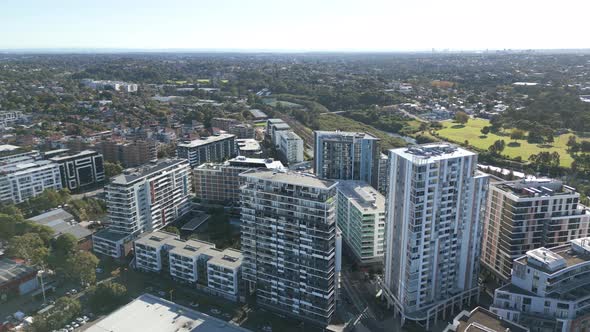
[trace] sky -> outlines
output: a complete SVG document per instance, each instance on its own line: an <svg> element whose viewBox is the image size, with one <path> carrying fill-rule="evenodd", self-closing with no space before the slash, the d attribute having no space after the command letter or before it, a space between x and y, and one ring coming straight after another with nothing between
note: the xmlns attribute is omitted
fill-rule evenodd
<svg viewBox="0 0 590 332"><path fill-rule="evenodd" d="M301 0L44 0L0 0L0 49L65 48L154 49L254 50L289 51L398 51L427 50L539 49L590 48L590 0L584 0Z"/></svg>

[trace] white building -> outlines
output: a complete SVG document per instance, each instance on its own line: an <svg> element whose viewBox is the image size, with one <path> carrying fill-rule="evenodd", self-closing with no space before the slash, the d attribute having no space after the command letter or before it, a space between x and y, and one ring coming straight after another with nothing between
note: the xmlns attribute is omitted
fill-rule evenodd
<svg viewBox="0 0 590 332"><path fill-rule="evenodd" d="M21 111L0 111L0 129L10 126L16 123L25 117Z"/></svg>
<svg viewBox="0 0 590 332"><path fill-rule="evenodd" d="M292 131L280 131L276 133L279 144L279 150L281 154L288 164L292 165L303 161L304 155L304 143L302 139L296 134Z"/></svg>
<svg viewBox="0 0 590 332"><path fill-rule="evenodd" d="M17 162L0 166L0 202L17 204L39 195L46 189L51 189L58 190L62 189L62 185L59 168L59 165L47 160L35 160L28 157L21 157L19 161L12 160Z"/></svg>
<svg viewBox="0 0 590 332"><path fill-rule="evenodd" d="M142 271L158 273L164 271L170 274L174 279L212 293L236 301L239 295L240 274L242 261L242 255L239 251L231 249L220 250L215 248L215 244L196 240L183 240L174 234L159 231L145 234L134 242L135 254L135 267Z"/></svg>
<svg viewBox="0 0 590 332"><path fill-rule="evenodd" d="M505 319L514 321L529 328L533 331L587 331L590 327L590 237L571 240L570 243L549 249L540 248L529 251L523 256L514 261L511 279L511 283L495 290L493 305L489 309Z"/></svg>
<svg viewBox="0 0 590 332"><path fill-rule="evenodd" d="M111 179L111 183L105 187L108 213L110 221L109 231L129 235L124 239L138 237L142 232L157 230L185 215L190 209L191 181L191 170L187 161L180 159L164 160L146 167L128 171ZM96 249L108 245L102 243L101 231L93 236L94 246L95 251L106 254ZM112 236L103 240L108 241Z"/></svg>
<svg viewBox="0 0 590 332"><path fill-rule="evenodd" d="M477 154L449 144L438 143L390 150L389 190L387 200L387 231L386 238L384 294L390 304L395 306L404 320L424 321L428 330L432 319L437 320L439 313L445 315L448 308L452 311L457 304L467 304L478 296L479 290L478 283L480 243L489 176L477 171Z"/></svg>
<svg viewBox="0 0 590 332"><path fill-rule="evenodd" d="M133 83L124 82L120 81L102 80L83 79L81 83L90 88L99 90L106 89L111 89L116 91L131 92L138 92L138 85Z"/></svg>
<svg viewBox="0 0 590 332"><path fill-rule="evenodd" d="M204 163L211 162L221 162L234 157L237 155L235 139L235 135L227 134L221 134L217 136L211 136L187 142L179 143L177 146L177 156L189 161L191 167L196 167Z"/></svg>
<svg viewBox="0 0 590 332"><path fill-rule="evenodd" d="M337 214L336 218L338 227L341 231L344 242L348 250L361 265L366 265L375 264L382 265L384 256L385 228L385 198L374 188L365 182L359 181L346 181L342 180L338 182L337 209Z"/></svg>
<svg viewBox="0 0 590 332"><path fill-rule="evenodd" d="M579 203L580 195L575 189L563 184L560 180L544 179L524 179L516 181L495 182L491 184L486 209L483 235L481 261L484 267L502 282L510 282L513 260L520 257L530 250L542 247L549 248L568 243L570 240L588 236L588 231L590 224L590 210Z"/></svg>
<svg viewBox="0 0 590 332"><path fill-rule="evenodd" d="M336 181L317 179L314 175L266 170L253 170L240 174L247 180L242 188L241 205L242 210L241 217L242 226L241 246L244 257L243 268L243 279L249 283L251 292L256 292L257 304L279 312L325 326L330 323L334 315L337 286L338 267L337 234L335 211Z"/></svg>

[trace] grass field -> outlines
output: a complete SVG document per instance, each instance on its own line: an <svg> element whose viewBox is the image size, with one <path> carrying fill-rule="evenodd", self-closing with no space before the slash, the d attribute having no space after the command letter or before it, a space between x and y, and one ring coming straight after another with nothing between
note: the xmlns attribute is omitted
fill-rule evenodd
<svg viewBox="0 0 590 332"><path fill-rule="evenodd" d="M438 131L440 138L460 144L462 144L467 140L469 144L479 149L486 150L497 140L503 139L506 143L506 147L502 153L512 159L517 157L521 157L523 161L527 161L530 155L538 153L542 151L558 152L560 156L561 166L570 167L573 160L566 150L569 137L576 135L570 133L556 136L554 142L550 144L533 144L529 143L525 140L514 140L510 139L510 130L505 130L499 134L490 133L485 136L481 133L481 129L485 126L489 126L489 120L475 118L477 119L471 119L463 126L451 120L442 122L444 128ZM511 146L510 142L517 142L521 146ZM578 141L582 140L577 136Z"/></svg>
<svg viewBox="0 0 590 332"><path fill-rule="evenodd" d="M208 84L210 83L210 79L197 79L196 82L200 84Z"/></svg>

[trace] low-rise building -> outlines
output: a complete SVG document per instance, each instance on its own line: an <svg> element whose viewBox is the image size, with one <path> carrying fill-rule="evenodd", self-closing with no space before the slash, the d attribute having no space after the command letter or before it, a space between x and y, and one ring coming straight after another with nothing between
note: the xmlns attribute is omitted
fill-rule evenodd
<svg viewBox="0 0 590 332"><path fill-rule="evenodd" d="M215 248L215 244L196 240L183 240L177 235L160 231L146 234L134 242L135 252L135 267L140 270L148 272L160 272L164 271L176 280L189 284L206 291L233 300L238 300L239 294L240 273L242 256L239 251L231 249L220 250Z"/></svg>
<svg viewBox="0 0 590 332"><path fill-rule="evenodd" d="M304 144L302 139L296 134L292 131L280 131L276 133L280 153L283 159L290 165L298 163L304 161Z"/></svg>
<svg viewBox="0 0 590 332"><path fill-rule="evenodd" d="M53 157L48 159L59 165L60 175L63 188L67 188L72 191L82 189L85 187L90 187L104 181L105 179L105 174L102 154L95 151L87 150L71 155L62 155Z"/></svg>
<svg viewBox="0 0 590 332"><path fill-rule="evenodd" d="M25 118L24 114L20 111L0 111L0 129L10 126L17 123Z"/></svg>
<svg viewBox="0 0 590 332"><path fill-rule="evenodd" d="M144 294L88 327L85 332L142 332L147 331L170 332L251 332L234 324L211 316L177 304L155 296L150 294Z"/></svg>
<svg viewBox="0 0 590 332"><path fill-rule="evenodd" d="M489 309L504 319L511 320L527 327L534 331L583 331L590 328L590 237L572 240L567 244L548 249L543 247L528 251L526 255L514 260L510 283L495 290L493 304Z"/></svg>
<svg viewBox="0 0 590 332"><path fill-rule="evenodd" d="M360 181L340 180L338 182L337 209L336 220L338 228L341 230L343 239L347 249L352 255L356 261L362 265L379 265L383 264L385 227L385 198L374 188L365 182Z"/></svg>
<svg viewBox="0 0 590 332"><path fill-rule="evenodd" d="M279 142L278 137L276 134L277 132L282 131L291 130L290 126L281 119L268 119L267 121L266 130L266 134L274 145L275 147L279 147Z"/></svg>
<svg viewBox="0 0 590 332"><path fill-rule="evenodd" d="M0 298L4 295L8 296L17 295L23 295L33 291L39 287L37 276L38 270L32 267L6 258L0 259Z"/></svg>
<svg viewBox="0 0 590 332"><path fill-rule="evenodd" d="M67 234L74 236L78 240L78 249L89 250L92 248L91 241L92 232L86 228L83 227L77 223L72 215L66 211L60 208L58 208L33 217L27 218L30 220L40 225L49 227L54 231L53 238L57 238L62 235Z"/></svg>
<svg viewBox="0 0 590 332"><path fill-rule="evenodd" d="M125 167L136 167L151 162L157 161L157 141L148 139L146 140L138 140L130 142L103 141L99 143L100 150L103 155L105 160L111 162L119 162Z"/></svg>
<svg viewBox="0 0 590 332"><path fill-rule="evenodd" d="M237 156L235 140L235 135L227 134L221 134L217 136L210 136L206 138L195 140L189 142L179 143L177 147L177 156L189 161L191 167L195 167L207 162L221 162L227 159Z"/></svg>

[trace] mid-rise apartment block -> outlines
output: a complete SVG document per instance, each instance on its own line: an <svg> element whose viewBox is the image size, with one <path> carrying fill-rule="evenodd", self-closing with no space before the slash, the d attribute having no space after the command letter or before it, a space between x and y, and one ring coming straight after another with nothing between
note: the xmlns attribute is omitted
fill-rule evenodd
<svg viewBox="0 0 590 332"><path fill-rule="evenodd" d="M232 300L237 300L239 296L242 258L241 252L233 249L217 250L214 244L196 240L183 240L177 235L164 232L153 232L145 234L134 242L135 266L138 270L157 273L166 272L174 279Z"/></svg>
<svg viewBox="0 0 590 332"><path fill-rule="evenodd" d="M539 248L527 251L525 255L514 260L510 283L495 290L494 301L489 309L504 319L516 322L527 327L532 331L588 331L590 327L590 237L572 240L566 244L549 249L545 248Z"/></svg>
<svg viewBox="0 0 590 332"><path fill-rule="evenodd" d="M59 190L63 188L60 173L59 165L47 160L36 160L27 156L23 156L15 159L11 159L11 162L0 166L0 202L16 204L21 203L29 199L40 195L44 190L49 189Z"/></svg>
<svg viewBox="0 0 590 332"><path fill-rule="evenodd" d="M342 238L348 251L360 265L382 265L384 254L385 232L385 197L374 188L365 182L348 180L346 181L342 180L338 182L337 209L337 225L342 233Z"/></svg>
<svg viewBox="0 0 590 332"><path fill-rule="evenodd" d="M290 126L281 119L269 119L267 120L266 129L266 134L267 136L274 145L275 147L279 147L279 142L278 138L277 133L281 131L287 131L291 129Z"/></svg>
<svg viewBox="0 0 590 332"><path fill-rule="evenodd" d="M241 174L246 180L241 197L242 209L241 220L242 224L241 245L243 256L242 278L249 283L250 291L255 292L258 305L325 326L330 323L334 315L337 286L337 232L335 214L336 182L317 178L308 174L262 170L252 170Z"/></svg>
<svg viewBox="0 0 590 332"><path fill-rule="evenodd" d="M279 150L282 157L287 163L291 165L302 162L304 159L304 143L302 139L296 134L292 131L280 131L276 133L279 144Z"/></svg>
<svg viewBox="0 0 590 332"><path fill-rule="evenodd" d="M381 153L379 160L378 179L378 183L377 188L381 194L386 195L387 195L388 186L389 180L389 163L388 156L385 154Z"/></svg>
<svg viewBox="0 0 590 332"><path fill-rule="evenodd" d="M272 159L248 158L242 156L238 156L223 163L206 163L193 169L193 180L196 198L203 202L232 205L230 204L238 204L240 200L241 187L245 182L244 178L239 176L241 173L254 168L259 168L276 170L280 170L284 168L281 162Z"/></svg>
<svg viewBox="0 0 590 332"><path fill-rule="evenodd" d="M508 181L491 183L485 217L483 236L481 261L486 270L490 271L500 282L509 282L511 277L512 264L515 259L521 257L528 251L542 247L549 248L568 243L570 240L588 236L588 229L590 225L590 210L579 203L580 195L574 188L564 185L562 181L549 179L524 179L516 181Z"/></svg>
<svg viewBox="0 0 590 332"><path fill-rule="evenodd" d="M235 135L227 134L223 134L216 136L209 136L209 137L178 144L177 147L177 156L189 161L191 167L195 167L208 162L220 162L234 157L237 155L235 139Z"/></svg>
<svg viewBox="0 0 590 332"><path fill-rule="evenodd" d="M380 139L365 133L333 131L314 131L314 166L315 172L319 177L328 179L349 180L359 180L364 181L372 185L373 187L378 188L379 165L380 152Z"/></svg>
<svg viewBox="0 0 590 332"><path fill-rule="evenodd" d="M153 140L140 140L129 142L103 141L99 143L100 151L103 155L105 160L111 162L118 162L125 167L135 167L152 162L157 161L157 142Z"/></svg>
<svg viewBox="0 0 590 332"><path fill-rule="evenodd" d="M387 207L387 230L386 239L384 293L389 303L399 310L403 320L424 321L428 330L432 320L436 320L439 314L467 304L476 299L479 294L478 278L483 218L489 177L477 171L477 154L449 144L437 143L390 150L390 177Z"/></svg>
<svg viewBox="0 0 590 332"><path fill-rule="evenodd" d="M62 183L62 187L67 188L70 190L77 190L92 186L102 182L105 180L105 173L103 163L103 156L98 152L89 150L85 150L73 155L61 155L50 158L49 160L59 165L60 174Z"/></svg>
<svg viewBox="0 0 590 332"><path fill-rule="evenodd" d="M22 120L24 117L23 113L20 111L0 111L0 129L10 126Z"/></svg>
<svg viewBox="0 0 590 332"><path fill-rule="evenodd" d="M128 235L128 238L134 238L145 232L157 230L185 215L190 209L191 183L191 170L187 161L180 159L168 159L140 169L128 170L123 174L113 177L110 184L105 187L107 207L110 223L108 231ZM107 254L111 252L100 252L102 237L100 231L93 236L94 250L100 253ZM108 241L114 236L110 235L104 237L104 241Z"/></svg>

